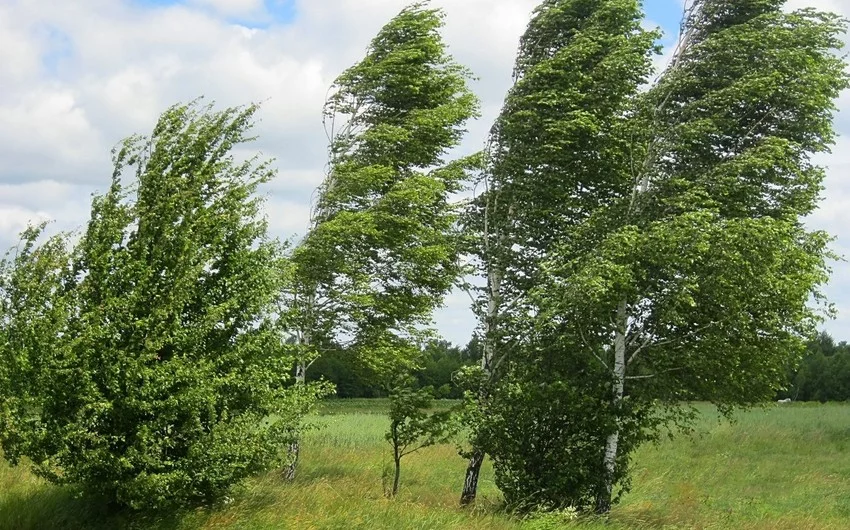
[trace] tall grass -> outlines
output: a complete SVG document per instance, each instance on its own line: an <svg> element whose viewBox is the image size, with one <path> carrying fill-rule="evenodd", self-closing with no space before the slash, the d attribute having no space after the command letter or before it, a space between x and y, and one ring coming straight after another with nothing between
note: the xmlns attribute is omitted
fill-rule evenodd
<svg viewBox="0 0 850 530"><path fill-rule="evenodd" d="M386 402L365 400L345 401L329 401L315 420L317 428L305 437L298 479L286 484L278 473L271 473L253 480L235 494L230 504L173 515L113 513L97 500L76 498L71 490L45 484L23 467L12 468L0 463L0 529L298 529L508 529L545 530L557 528L610 529L667 529L844 530L850 527L850 404L771 406L738 414L736 423L718 420L709 407L701 407L702 417L693 436L682 436L640 449L634 458L634 487L605 522L591 517L569 522L553 517L523 520L499 511L500 498L489 465L483 470L479 502L474 510L462 510L456 506L465 464L452 445L434 446L406 458L402 468L402 487L397 499L386 499L381 478L389 464L389 446L384 440Z"/></svg>

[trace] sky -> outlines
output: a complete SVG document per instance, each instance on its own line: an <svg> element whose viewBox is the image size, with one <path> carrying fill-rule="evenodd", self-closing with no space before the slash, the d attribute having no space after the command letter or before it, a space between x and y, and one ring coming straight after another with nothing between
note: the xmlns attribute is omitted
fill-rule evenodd
<svg viewBox="0 0 850 530"><path fill-rule="evenodd" d="M306 228L311 194L321 180L327 152L320 114L328 87L342 70L359 60L378 29L408 3L404 0L66 0L0 0L0 251L10 247L26 224L50 219L50 232L78 229L86 224L92 194L107 190L111 173L110 150L125 136L149 132L161 112L171 105L202 96L222 107L263 101L256 130L259 140L243 148L275 159L279 177L264 190L271 233L282 238L302 236ZM473 123L458 154L479 149L508 89L517 42L538 0L432 0L447 13L444 36L454 57L477 75L473 88L482 100L482 117ZM850 167L850 94L841 95L836 123L840 136L832 153L818 157L819 163L828 168L823 203L806 222L813 228L826 230L836 237L833 247L838 254L850 257L850 180L842 177ZM850 263L836 261L826 293L838 310L838 318L824 325L838 340L850 340ZM440 332L452 342L466 343L475 325L466 294L457 292L449 295L436 320ZM675 43L683 0L645 0L646 25L664 30L663 45ZM850 0L790 0L787 8L814 7L850 16Z"/></svg>

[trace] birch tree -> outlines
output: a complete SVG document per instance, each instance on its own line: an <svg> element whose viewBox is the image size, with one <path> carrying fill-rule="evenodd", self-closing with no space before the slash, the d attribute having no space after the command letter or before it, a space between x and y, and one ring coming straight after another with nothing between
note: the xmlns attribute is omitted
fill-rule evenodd
<svg viewBox="0 0 850 530"><path fill-rule="evenodd" d="M449 56L439 32L443 24L443 13L422 2L412 4L382 28L369 47L364 59L343 73L333 85L323 113L330 143L327 177L316 193L309 231L295 252L293 305L299 330L297 337L302 353L296 365L296 379L303 381L310 362L324 348L342 348L359 358L376 373L392 373L398 364L406 365L418 350L417 342L429 325L432 314L460 275L460 238L456 227L457 212L451 196L460 190L476 157L447 161L445 155L461 141L465 123L477 114L478 102L467 86L471 74Z"/></svg>
<svg viewBox="0 0 850 530"><path fill-rule="evenodd" d="M525 315L536 310L529 294L541 281L541 264L570 229L591 214L596 204L611 193L607 175L621 174L628 158L616 151L625 140L624 117L638 86L647 81L656 33L642 29L638 3L632 0L546 0L536 10L521 40L514 72L515 83L490 134L482 194L474 204L468 222L480 241L477 250L486 284L477 307L484 337L484 353L481 365L483 383L477 391L472 445L461 502L466 505L474 500L481 463L488 445L505 457L515 454L506 450L513 417L503 415L491 398L508 364L531 344Z"/></svg>
<svg viewBox="0 0 850 530"><path fill-rule="evenodd" d="M532 331L546 348L534 352L566 367L576 364L575 356L591 359L610 381L601 388L592 377L581 393L597 398L606 414L598 427L600 468L594 505L598 513L609 512L617 483L625 477L629 452L660 426L688 416L677 407L681 401L700 399L714 401L722 412L771 398L818 321L819 311L808 302L822 300L818 287L827 280L828 235L806 230L801 219L816 209L824 172L810 161L813 154L826 150L834 137L832 122L835 98L848 84L842 60L835 54L846 26L839 17L811 10L784 12L782 0L702 0L690 4L679 48L667 70L625 115L627 135L604 156L624 163L600 174L579 173L578 182L590 182L607 192L594 198L595 205L569 229L542 266L546 279L531 290L536 309ZM523 384L540 384L532 378Z"/></svg>

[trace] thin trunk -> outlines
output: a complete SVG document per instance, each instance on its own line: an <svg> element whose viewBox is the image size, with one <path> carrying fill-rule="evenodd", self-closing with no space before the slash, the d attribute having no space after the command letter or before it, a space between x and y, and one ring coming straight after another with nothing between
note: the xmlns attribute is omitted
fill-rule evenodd
<svg viewBox="0 0 850 530"><path fill-rule="evenodd" d="M295 372L295 379L296 385L304 385L306 382L306 372L307 366L303 358L299 358L296 363Z"/></svg>
<svg viewBox="0 0 850 530"><path fill-rule="evenodd" d="M615 423L615 430L606 439L603 465L604 469L603 485L596 499L596 512L600 514L608 513L611 509L613 489L616 469L616 461L620 434L619 425L619 404L623 400L626 366L626 344L627 322L626 301L622 300L619 305L617 311L616 327L614 343L614 358L613 409L616 416Z"/></svg>
<svg viewBox="0 0 850 530"><path fill-rule="evenodd" d="M295 479L300 450L300 441L297 437L288 445L288 453L290 456L290 462L284 472L284 477L287 481L291 481Z"/></svg>
<svg viewBox="0 0 850 530"><path fill-rule="evenodd" d="M613 489L620 434L618 409L623 398L626 369L627 306L625 298L618 304L614 345L613 390L613 407L616 417L615 430L606 439L604 458L604 482L596 500L596 511L600 514L608 513L611 509ZM704 6L713 0L692 0L685 5L685 15L682 21L683 30L669 64L662 75L667 75L681 67L681 60L691 46L694 34L697 30L696 26L703 15ZM648 147L640 181L633 191L629 212L630 217L638 205L636 200L650 189L650 169L657 155L654 140ZM658 115L667 105L670 95L668 94L656 107L654 114Z"/></svg>
<svg viewBox="0 0 850 530"><path fill-rule="evenodd" d="M396 496L399 488L400 478L400 461L402 456L400 447L400 443L398 435L398 422L392 421L390 427L390 439L393 449L394 471L393 483L388 496L392 498Z"/></svg>
<svg viewBox="0 0 850 530"><path fill-rule="evenodd" d="M488 380L492 377L493 363L495 352L495 339L496 320L498 316L499 304L498 297L501 287L501 273L491 270L488 275L488 300L487 311L484 324L484 349L481 361L481 368ZM485 455L483 450L473 441L472 455L469 460L460 501L461 506L466 506L474 503L477 495L477 487L481 468ZM479 393L479 407L483 407L489 395L486 383Z"/></svg>
<svg viewBox="0 0 850 530"><path fill-rule="evenodd" d="M400 479L400 458L396 452L394 459L395 468L394 477L391 496L394 497L397 495L399 487Z"/></svg>
<svg viewBox="0 0 850 530"><path fill-rule="evenodd" d="M469 460L460 502L463 507L471 504L475 502L477 491L477 487L479 479L481 466L485 455L483 451L479 450L475 450Z"/></svg>
<svg viewBox="0 0 850 530"><path fill-rule="evenodd" d="M299 355L296 361L295 372L295 382L296 386L300 385L302 386L306 384L306 372L308 365L304 355L304 351L310 344L310 334L305 330L298 335ZM288 453L290 457L290 462L284 473L285 479L291 481L295 479L300 452L300 439L296 436L290 443L288 447Z"/></svg>

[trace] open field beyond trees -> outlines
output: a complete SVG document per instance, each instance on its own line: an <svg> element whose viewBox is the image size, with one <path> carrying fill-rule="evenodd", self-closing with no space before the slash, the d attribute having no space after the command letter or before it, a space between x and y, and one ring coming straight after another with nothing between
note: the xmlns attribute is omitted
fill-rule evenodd
<svg viewBox="0 0 850 530"><path fill-rule="evenodd" d="M314 422L318 427L304 439L300 472L294 483L287 483L275 472L250 481L227 505L175 515L114 515L96 501L75 499L70 490L51 486L31 475L25 466L10 468L4 463L0 469L0 529L298 529L553 529L557 528L656 529L739 529L789 530L850 528L850 404L813 404L773 405L737 414L735 423L718 420L711 407L704 406L694 436L680 436L638 449L634 458L634 487L612 511L608 522L593 517L569 522L550 514L537 519L521 519L502 512L491 469L486 463L476 508L460 510L457 501L466 464L453 445L439 445L412 455L403 461L401 491L394 501L384 497L382 479L389 472L390 454L384 435L387 425L385 400L340 400L328 402Z"/></svg>

